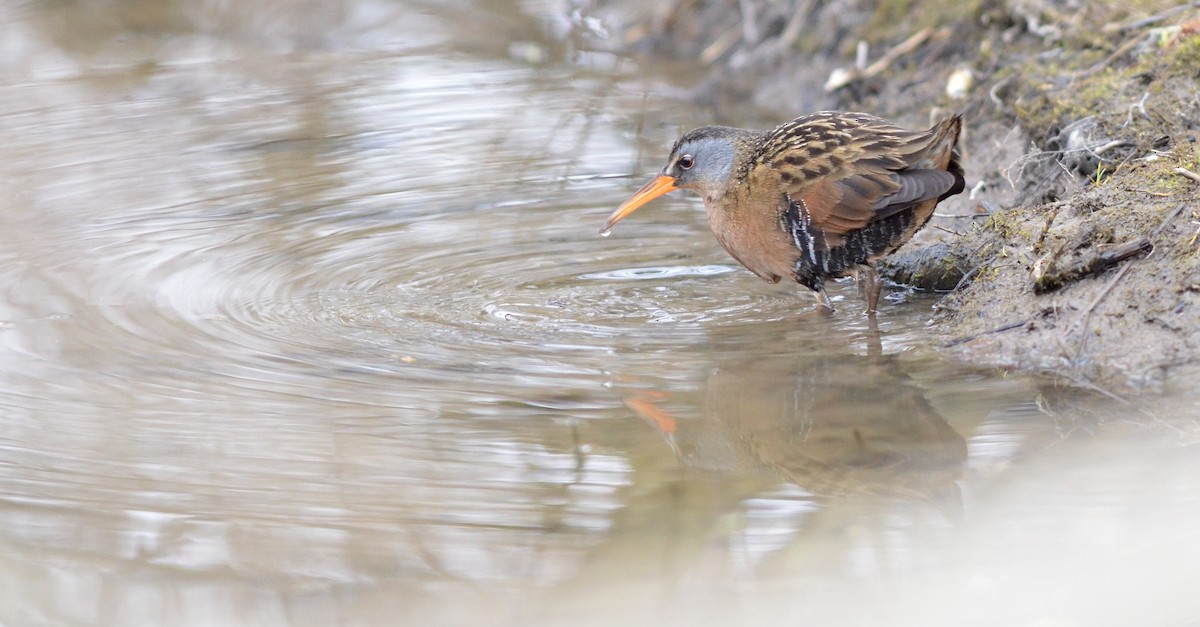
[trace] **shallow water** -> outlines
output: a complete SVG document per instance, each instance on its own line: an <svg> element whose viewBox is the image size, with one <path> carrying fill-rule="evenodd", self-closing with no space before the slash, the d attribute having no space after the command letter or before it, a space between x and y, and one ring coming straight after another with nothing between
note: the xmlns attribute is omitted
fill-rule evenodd
<svg viewBox="0 0 1200 627"><path fill-rule="evenodd" d="M363 0L334 3L5 4L0 82L0 555L0 624L417 624L760 624L771 619L836 624L1183 624L1200 620L1193 565L1200 556L1197 400L1185 394L1126 407L1023 377L972 371L926 351L931 298L909 294L868 323L852 284L831 286L839 312L824 316L800 288L763 284L738 267L715 245L694 199L661 200L599 238L604 216L656 170L682 116L626 59L565 51L560 35L571 28L555 5L484 2L430 5Z"/></svg>

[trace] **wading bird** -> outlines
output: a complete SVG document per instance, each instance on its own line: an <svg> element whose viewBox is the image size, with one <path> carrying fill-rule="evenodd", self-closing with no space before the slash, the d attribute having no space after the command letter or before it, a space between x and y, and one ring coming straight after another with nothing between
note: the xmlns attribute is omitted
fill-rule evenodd
<svg viewBox="0 0 1200 627"><path fill-rule="evenodd" d="M956 148L961 126L961 116L950 116L926 131L908 131L880 118L863 113L821 112L799 117L768 132L710 125L688 132L675 143L663 171L611 214L601 232L606 235L617 222L653 199L677 189L690 189L703 196L709 226L722 246L741 264L770 283L788 278L814 290L821 305L833 309L824 289L824 280L854 274L865 281L868 312L875 312L881 285L872 263L902 246L930 219L938 202L965 189L964 175Z"/></svg>

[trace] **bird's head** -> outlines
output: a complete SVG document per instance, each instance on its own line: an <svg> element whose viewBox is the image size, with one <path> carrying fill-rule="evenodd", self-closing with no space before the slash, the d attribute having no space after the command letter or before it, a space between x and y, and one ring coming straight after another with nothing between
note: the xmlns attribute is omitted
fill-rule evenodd
<svg viewBox="0 0 1200 627"><path fill-rule="evenodd" d="M644 186L610 215L601 233L606 233L619 221L643 205L658 197L677 189L689 189L699 193L706 201L714 201L722 196L730 183L739 146L746 144L754 138L754 132L728 127L707 126L690 131L677 141L661 173Z"/></svg>

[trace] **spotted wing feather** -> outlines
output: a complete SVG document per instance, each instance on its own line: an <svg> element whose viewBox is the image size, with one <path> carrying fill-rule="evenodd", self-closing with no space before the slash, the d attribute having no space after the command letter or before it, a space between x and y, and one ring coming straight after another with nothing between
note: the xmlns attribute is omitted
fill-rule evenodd
<svg viewBox="0 0 1200 627"><path fill-rule="evenodd" d="M862 229L868 225L936 198L940 198L963 189L961 170L946 172L949 162L958 167L951 154L958 132L959 119L955 116L927 131L912 131L897 127L882 119L864 114L824 112L798 118L765 135L759 161L754 166L754 176L776 180L789 202L802 201L810 229L824 233L818 245L836 248L844 243L846 235Z"/></svg>

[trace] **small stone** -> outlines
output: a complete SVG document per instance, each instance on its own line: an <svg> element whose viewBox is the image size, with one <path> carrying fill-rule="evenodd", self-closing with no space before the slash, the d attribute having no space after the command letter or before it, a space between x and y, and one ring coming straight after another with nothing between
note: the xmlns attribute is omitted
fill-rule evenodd
<svg viewBox="0 0 1200 627"><path fill-rule="evenodd" d="M967 96L973 85L974 76L971 69L965 66L961 66L952 72L947 82L945 90L947 95L952 99L958 100Z"/></svg>

